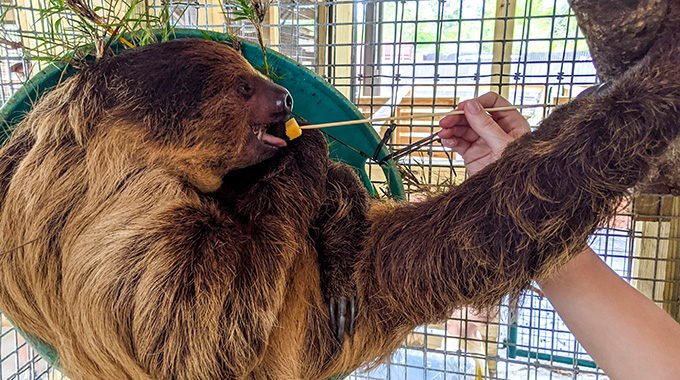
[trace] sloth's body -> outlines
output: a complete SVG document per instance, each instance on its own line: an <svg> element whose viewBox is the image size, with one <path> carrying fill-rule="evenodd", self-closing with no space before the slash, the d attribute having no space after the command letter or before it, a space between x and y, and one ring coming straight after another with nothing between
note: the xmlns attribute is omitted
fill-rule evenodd
<svg viewBox="0 0 680 380"><path fill-rule="evenodd" d="M344 167L328 162L325 143L319 134L307 133L281 148L282 119L274 91L231 48L207 41L174 41L107 60L81 72L37 104L0 153L0 306L17 325L56 347L66 373L74 379L322 379L387 356L416 325L445 319L459 305L489 306L549 272L584 248L587 237L646 172L649 164L677 136L680 96L678 49L660 51L601 97L580 99L554 112L536 132L522 137L509 146L501 159L451 192L416 205L378 204L370 206L358 180ZM358 307L353 332L339 344L329 322L328 299L355 296Z"/></svg>

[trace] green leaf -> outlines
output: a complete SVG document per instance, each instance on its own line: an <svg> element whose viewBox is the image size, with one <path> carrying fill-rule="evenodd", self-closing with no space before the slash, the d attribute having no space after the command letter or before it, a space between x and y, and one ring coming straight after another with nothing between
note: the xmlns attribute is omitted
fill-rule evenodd
<svg viewBox="0 0 680 380"><path fill-rule="evenodd" d="M211 41L212 39L212 38L206 31L202 30L201 29L201 34L205 40L207 40Z"/></svg>

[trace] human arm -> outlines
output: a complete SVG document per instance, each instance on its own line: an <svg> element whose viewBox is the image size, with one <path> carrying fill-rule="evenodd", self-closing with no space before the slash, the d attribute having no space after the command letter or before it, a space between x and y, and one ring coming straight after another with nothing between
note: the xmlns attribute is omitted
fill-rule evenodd
<svg viewBox="0 0 680 380"><path fill-rule="evenodd" d="M556 274L539 282L543 291L572 332L593 358L606 372L609 377L619 380L658 379L676 379L680 371L680 325L663 310L623 280L604 263L592 250L588 248L561 268Z"/></svg>

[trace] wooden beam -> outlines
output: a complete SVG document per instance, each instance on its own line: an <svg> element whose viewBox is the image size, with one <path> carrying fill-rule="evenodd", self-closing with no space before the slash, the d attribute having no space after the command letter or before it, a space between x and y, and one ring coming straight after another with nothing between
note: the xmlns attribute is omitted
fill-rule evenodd
<svg viewBox="0 0 680 380"><path fill-rule="evenodd" d="M504 98L509 98L509 87L510 79L509 75L511 68L510 63L513 45L512 41L514 33L516 0L498 0L496 8L496 20L494 26L494 39L492 65L492 90L497 86L498 91Z"/></svg>
<svg viewBox="0 0 680 380"><path fill-rule="evenodd" d="M327 68L328 38L329 27L325 24L330 24L329 13L329 5L323 0L319 0L319 4L317 7L316 28L315 32L317 59L316 58L317 66L316 73L321 76L327 75Z"/></svg>
<svg viewBox="0 0 680 380"><path fill-rule="evenodd" d="M642 236L636 238L633 260L633 286L661 307L664 307L663 296L666 284L664 280L665 276L668 257L668 239L670 227L669 222L649 221L636 221L635 226L636 230L641 232Z"/></svg>
<svg viewBox="0 0 680 380"><path fill-rule="evenodd" d="M14 10L10 10L10 11L6 13L4 20L5 25L6 24L15 24L17 20L16 19L16 13ZM0 0L0 4L4 6L12 6L13 3L12 0Z"/></svg>
<svg viewBox="0 0 680 380"><path fill-rule="evenodd" d="M355 43L353 38L354 24L354 8L355 6L353 2L338 2L332 5L334 20L330 20L335 24L332 31L333 39L329 42L335 45L331 48L332 54L332 62L329 63L332 69L329 75L333 85L347 98L351 100L352 69L355 64L352 60L353 56L352 54Z"/></svg>
<svg viewBox="0 0 680 380"><path fill-rule="evenodd" d="M219 32L226 32L227 29L226 24L225 17L222 10L221 5L219 0L206 0L205 7L199 7L198 12L198 25L210 25L209 30ZM155 0L158 4L156 5L160 5L160 0Z"/></svg>
<svg viewBox="0 0 680 380"><path fill-rule="evenodd" d="M18 14L18 20L20 29L26 31L31 30L39 34L46 32L44 26L46 22L54 16L46 17L46 19L40 20L38 21L36 16L37 12L33 13L31 9L31 3L27 0L17 0L16 4L19 9L17 10ZM36 48L38 41L34 39L23 37L21 43L25 46L31 48ZM54 54L58 53L60 49L54 48L49 49L49 51ZM37 67L33 70L38 70L43 67Z"/></svg>
<svg viewBox="0 0 680 380"><path fill-rule="evenodd" d="M680 322L680 266L678 262L680 258L680 197L639 196L634 199L635 229L642 234L635 238L633 261L633 285L644 294L653 300L674 318Z"/></svg>
<svg viewBox="0 0 680 380"><path fill-rule="evenodd" d="M672 198L667 198L672 205L671 212L669 235L668 260L666 267L665 280L666 280L663 294L664 308L676 321L680 322L680 266L678 262L680 259L680 197L674 197Z"/></svg>
<svg viewBox="0 0 680 380"><path fill-rule="evenodd" d="M279 4L281 4L277 2L273 2L270 7L267 13L267 24L270 24L265 28L269 29L265 32L266 43L267 47L275 51L280 51L278 46L280 43L280 28L279 30L280 19L279 14L280 16Z"/></svg>
<svg viewBox="0 0 680 380"><path fill-rule="evenodd" d="M377 23L379 20L379 10L380 4L373 2L367 2L365 6L365 19L363 49L363 87L362 96L366 97L370 97L374 95L375 83L379 84L379 80L375 80L378 73L377 66L379 58L380 45L378 40L380 35L379 31L380 27ZM399 58L395 57L395 61Z"/></svg>

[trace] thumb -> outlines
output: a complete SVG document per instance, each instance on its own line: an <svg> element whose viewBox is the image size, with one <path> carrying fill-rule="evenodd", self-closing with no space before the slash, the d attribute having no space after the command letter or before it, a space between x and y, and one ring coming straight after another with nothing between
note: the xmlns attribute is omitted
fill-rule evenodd
<svg viewBox="0 0 680 380"><path fill-rule="evenodd" d="M488 145L490 149L496 153L503 150L508 143L512 140L510 137L482 107L477 99L471 99L466 102L464 108L465 116L470 126Z"/></svg>

